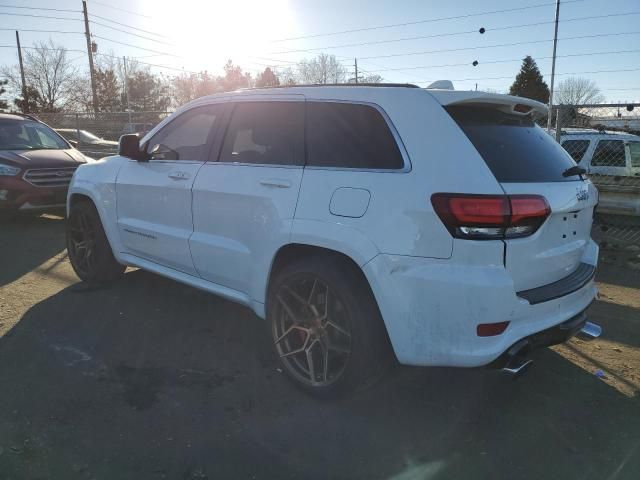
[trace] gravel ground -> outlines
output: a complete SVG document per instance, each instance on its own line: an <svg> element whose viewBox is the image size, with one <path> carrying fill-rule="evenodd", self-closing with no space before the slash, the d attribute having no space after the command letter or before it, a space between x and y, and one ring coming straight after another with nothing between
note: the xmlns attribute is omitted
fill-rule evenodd
<svg viewBox="0 0 640 480"><path fill-rule="evenodd" d="M597 278L602 295L590 310L590 318L604 327L603 338L589 343L574 339L565 345L535 353L535 365L518 381L486 369L462 369L394 367L376 386L336 402L319 402L295 390L275 367L263 323L248 310L214 296L138 270L129 270L122 281L106 288L88 290L78 283L65 256L62 219L44 216L0 225L0 479L212 479L216 478L391 479L637 479L640 473L640 252L604 250Z"/></svg>

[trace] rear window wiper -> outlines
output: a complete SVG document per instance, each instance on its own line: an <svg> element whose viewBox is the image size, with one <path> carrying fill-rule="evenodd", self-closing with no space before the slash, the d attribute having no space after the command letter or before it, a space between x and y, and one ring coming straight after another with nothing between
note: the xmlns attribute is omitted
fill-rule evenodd
<svg viewBox="0 0 640 480"><path fill-rule="evenodd" d="M580 175L587 173L587 171L585 168L578 166L580 165L575 165L563 171L562 175L565 177Z"/></svg>

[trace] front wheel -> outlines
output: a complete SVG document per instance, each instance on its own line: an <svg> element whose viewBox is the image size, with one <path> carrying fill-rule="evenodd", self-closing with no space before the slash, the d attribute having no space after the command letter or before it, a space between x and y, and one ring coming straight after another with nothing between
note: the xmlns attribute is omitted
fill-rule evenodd
<svg viewBox="0 0 640 480"><path fill-rule="evenodd" d="M72 205L66 226L66 238L68 255L72 266L79 278L87 282L103 282L118 279L126 268L117 262L114 257L99 216L93 204L88 201L83 201Z"/></svg>
<svg viewBox="0 0 640 480"><path fill-rule="evenodd" d="M267 306L267 317L276 354L286 374L298 386L309 392L324 397L333 396L353 390L382 375L389 356L389 346L384 325L371 291L360 273L352 266L332 257L326 258L315 257L288 265L278 272L271 286Z"/></svg>

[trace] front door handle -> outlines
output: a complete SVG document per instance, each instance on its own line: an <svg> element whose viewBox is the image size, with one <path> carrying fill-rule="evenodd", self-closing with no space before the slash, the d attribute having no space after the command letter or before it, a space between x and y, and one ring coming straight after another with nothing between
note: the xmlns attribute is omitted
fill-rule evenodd
<svg viewBox="0 0 640 480"><path fill-rule="evenodd" d="M259 181L260 184L264 186L270 187L281 188L290 188L292 183L288 180L282 179L264 179Z"/></svg>
<svg viewBox="0 0 640 480"><path fill-rule="evenodd" d="M176 180L185 180L189 179L190 176L188 172L180 171L173 171L168 174L168 177L173 179Z"/></svg>

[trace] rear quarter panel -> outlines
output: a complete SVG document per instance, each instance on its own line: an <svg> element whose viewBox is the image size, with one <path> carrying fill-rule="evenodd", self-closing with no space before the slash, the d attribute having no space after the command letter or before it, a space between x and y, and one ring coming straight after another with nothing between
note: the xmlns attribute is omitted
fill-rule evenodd
<svg viewBox="0 0 640 480"><path fill-rule="evenodd" d="M309 93L306 101L329 100L365 103L379 106L385 113L401 140L401 147L406 151L408 163L406 171L387 172L346 169L305 168L292 234L293 241L299 236L299 221L311 221L339 225L346 237L365 238L381 253L437 258L450 258L454 241L432 208L430 197L435 192L454 192L499 194L503 191L471 143L434 97L423 90L410 88L400 89L371 88L364 90L335 89ZM345 187L370 191L371 197L365 214L357 218L335 215L330 211L331 199L336 190Z"/></svg>

